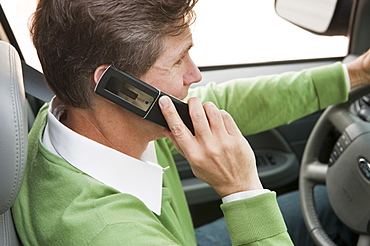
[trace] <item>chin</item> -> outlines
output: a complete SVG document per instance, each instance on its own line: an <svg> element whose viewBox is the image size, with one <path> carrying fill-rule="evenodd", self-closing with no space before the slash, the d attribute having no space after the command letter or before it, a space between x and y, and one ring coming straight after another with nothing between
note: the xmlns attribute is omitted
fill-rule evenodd
<svg viewBox="0 0 370 246"><path fill-rule="evenodd" d="M183 100L188 96L188 91L186 91L183 96L182 96L178 99Z"/></svg>

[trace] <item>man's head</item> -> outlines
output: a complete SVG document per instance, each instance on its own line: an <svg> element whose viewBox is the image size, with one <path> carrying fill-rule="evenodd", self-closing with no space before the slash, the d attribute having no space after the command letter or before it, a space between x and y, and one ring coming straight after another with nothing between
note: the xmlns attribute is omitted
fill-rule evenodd
<svg viewBox="0 0 370 246"><path fill-rule="evenodd" d="M47 82L57 96L66 105L75 107L88 108L92 106L92 99L94 84L93 76L96 68L104 64L111 64L127 72L139 77L143 75L148 71L165 49L165 38L179 35L186 31L194 19L193 7L197 1L193 0L40 0L32 22L31 30L34 44L37 50Z"/></svg>

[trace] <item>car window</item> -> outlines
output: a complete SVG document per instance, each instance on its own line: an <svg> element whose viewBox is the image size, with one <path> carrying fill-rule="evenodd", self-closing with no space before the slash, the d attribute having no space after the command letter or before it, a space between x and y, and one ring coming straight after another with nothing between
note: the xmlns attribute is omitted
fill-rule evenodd
<svg viewBox="0 0 370 246"><path fill-rule="evenodd" d="M26 62L35 68L41 71L41 66L38 59L36 51L32 43L28 27L28 23L32 14L36 8L37 0L11 0L13 1L5 0L0 0L1 5L5 13L9 23L16 38L19 46Z"/></svg>
<svg viewBox="0 0 370 246"><path fill-rule="evenodd" d="M348 46L349 42L347 37L341 36L329 37L316 35L302 29L282 19L275 13L274 6L274 0L265 0L261 1L249 0L200 0L196 6L197 19L193 32L193 37L195 45L191 51L194 62L199 66L253 63L289 60L317 58L332 57L339 57L347 55Z"/></svg>
<svg viewBox="0 0 370 246"><path fill-rule="evenodd" d="M257 1L253 0L201 0L196 4L197 20L193 28L193 37L195 45L191 51L194 62L199 66L204 66L257 63L275 61L346 56L348 48L348 38L343 36L328 37L316 35L297 27L278 17L274 10L274 0ZM31 15L36 7L37 0L0 0L20 47L26 62L41 71L41 67L31 41L27 24Z"/></svg>

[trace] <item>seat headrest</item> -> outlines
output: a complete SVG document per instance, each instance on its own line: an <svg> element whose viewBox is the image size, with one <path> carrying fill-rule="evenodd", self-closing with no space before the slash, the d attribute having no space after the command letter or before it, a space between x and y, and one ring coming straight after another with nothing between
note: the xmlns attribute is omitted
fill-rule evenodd
<svg viewBox="0 0 370 246"><path fill-rule="evenodd" d="M18 53L12 46L7 43L0 41L0 97L1 101L0 106L0 214L2 214L10 208L16 198L22 184L23 174L27 158L27 148L28 138L26 100L25 96L22 73L21 62Z"/></svg>

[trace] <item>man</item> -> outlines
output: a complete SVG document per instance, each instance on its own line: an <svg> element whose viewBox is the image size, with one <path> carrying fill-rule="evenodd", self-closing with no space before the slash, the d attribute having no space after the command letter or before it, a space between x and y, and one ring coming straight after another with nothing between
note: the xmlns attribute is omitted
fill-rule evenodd
<svg viewBox="0 0 370 246"><path fill-rule="evenodd" d="M30 134L28 164L22 188L13 210L17 229L23 243L29 245L197 245L195 235L186 201L172 156L176 147L188 160L195 175L211 185L223 199L222 208L233 245L263 244L291 245L274 193L263 189L258 176L253 153L243 136L286 123L334 103L345 101L347 97L347 85L341 64L281 75L244 80L236 80L220 85L211 84L188 92L190 85L201 80L201 74L187 53L193 44L189 27L193 20L193 7L196 1L159 0L40 0L32 24L32 36L48 83L57 96L41 109ZM170 132L129 112L97 95L92 91L108 65L113 65L178 98L196 96L188 100L189 110L195 129L195 137L184 126L167 97L160 98L161 109L170 127ZM283 111L279 105L288 95L291 102ZM349 70L350 77L364 72ZM209 239L196 238L200 245ZM248 109L240 114L240 108ZM297 104L303 100L305 105Z"/></svg>

